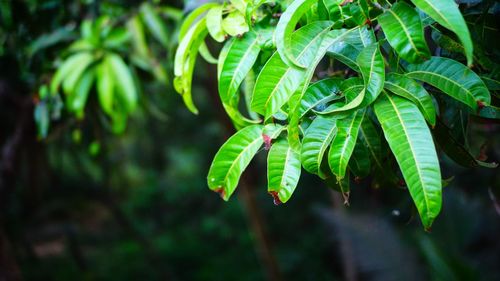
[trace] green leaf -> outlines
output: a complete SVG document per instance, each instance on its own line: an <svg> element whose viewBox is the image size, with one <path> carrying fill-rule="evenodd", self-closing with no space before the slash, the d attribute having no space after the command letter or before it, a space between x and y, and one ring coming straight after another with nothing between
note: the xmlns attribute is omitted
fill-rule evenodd
<svg viewBox="0 0 500 281"><path fill-rule="evenodd" d="M90 90L95 78L95 68L88 68L81 76L76 85L73 91L68 98L68 109L76 113L77 117L82 118L83 116L84 109Z"/></svg>
<svg viewBox="0 0 500 281"><path fill-rule="evenodd" d="M436 125L432 130L433 135L436 142L439 146L445 153L451 159L458 164L468 168L477 167L478 165L476 160L470 153L453 135L450 130L442 121L438 119Z"/></svg>
<svg viewBox="0 0 500 281"><path fill-rule="evenodd" d="M238 11L233 11L227 16L223 19L222 23L222 27L225 32L232 36L240 36L249 31L249 27L245 19L244 14Z"/></svg>
<svg viewBox="0 0 500 281"><path fill-rule="evenodd" d="M196 57L201 44L204 42L204 39L208 32L206 28L206 24L205 19L202 19L193 26L184 37L180 43L175 55L174 68L174 73L176 77L174 80L174 86L177 92L181 94L185 103L189 110L195 114L199 113L193 102L191 91L192 77L196 61Z"/></svg>
<svg viewBox="0 0 500 281"><path fill-rule="evenodd" d="M67 94L72 94L76 89L77 84L81 77L88 67L93 63L94 59L92 56L83 56L78 60L78 64L73 65L73 68L70 70L62 83L63 91ZM61 66L61 68L63 67L65 66Z"/></svg>
<svg viewBox="0 0 500 281"><path fill-rule="evenodd" d="M195 23L199 20L201 16L209 10L214 7L220 6L220 4L216 3L207 3L200 6L194 10L190 13L188 15L184 20L179 30L179 41L181 41Z"/></svg>
<svg viewBox="0 0 500 281"><path fill-rule="evenodd" d="M87 65L93 60L93 56L90 53L84 52L78 53L67 58L58 69L55 74L51 82L50 89L51 92L54 93L58 92L58 89L61 83L80 65Z"/></svg>
<svg viewBox="0 0 500 281"><path fill-rule="evenodd" d="M141 4L140 13L141 17L145 23L151 33L158 41L162 43L163 46L168 46L170 41L168 33L166 28L161 18L156 12L152 6L148 3Z"/></svg>
<svg viewBox="0 0 500 281"><path fill-rule="evenodd" d="M226 103L237 93L241 83L253 66L260 52L258 37L254 32L248 32L241 38L235 38L229 46L229 48L222 63L219 81L219 93L222 101Z"/></svg>
<svg viewBox="0 0 500 281"><path fill-rule="evenodd" d="M340 85L342 81L340 78L327 78L314 83L308 87L303 97L300 102L298 113L299 118L302 118L308 111L328 102L336 100L341 98Z"/></svg>
<svg viewBox="0 0 500 281"><path fill-rule="evenodd" d="M370 118L363 118L360 128L359 132L359 136L360 140L367 149L371 158L375 161L375 166L379 172L384 171L384 168L382 156L382 152L381 138L376 127L374 125Z"/></svg>
<svg viewBox="0 0 500 281"><path fill-rule="evenodd" d="M421 10L435 20L444 27L454 32L460 40L464 46L468 64L470 66L473 62L473 46L469 31L464 19L461 14L455 1L451 0L442 0L438 1L428 0L412 0L413 3Z"/></svg>
<svg viewBox="0 0 500 281"><path fill-rule="evenodd" d="M130 112L134 111L137 105L138 97L137 89L134 80L133 76L130 70L126 64L118 54L111 53L106 56L106 60L108 60L110 70L112 73L114 80L115 89L117 90L117 98L121 98L125 104L127 111Z"/></svg>
<svg viewBox="0 0 500 281"><path fill-rule="evenodd" d="M363 178L369 175L371 168L370 153L367 148L358 137L354 149L348 164L349 168L355 176L359 178Z"/></svg>
<svg viewBox="0 0 500 281"><path fill-rule="evenodd" d="M291 43L295 41L292 34L296 26L300 19L310 8L318 0L297 0L292 2L281 16L276 28L274 40L278 52L281 58L287 65L301 68L305 68L305 63L300 61L293 49L293 44Z"/></svg>
<svg viewBox="0 0 500 281"><path fill-rule="evenodd" d="M336 122L338 118L335 116L317 116L311 124L305 133L303 140L301 152L301 161L304 169L311 173L316 174L322 178L327 177L321 170L321 163L323 159L325 151L330 144L337 132Z"/></svg>
<svg viewBox="0 0 500 281"><path fill-rule="evenodd" d="M262 134L263 126L259 125L252 125L254 126L249 126L237 132L223 144L215 156L210 168L207 179L209 188L214 191L219 193L223 199L227 201L234 191L239 181L241 175L248 165L263 143L263 139Z"/></svg>
<svg viewBox="0 0 500 281"><path fill-rule="evenodd" d="M431 97L422 85L418 83L412 79L402 75L394 73L390 73L387 77L384 87L391 92L407 99L415 103L423 114L426 120L433 126L435 125L436 121L436 111Z"/></svg>
<svg viewBox="0 0 500 281"><path fill-rule="evenodd" d="M384 85L385 77L385 67L383 58L379 48L378 44L373 44L363 49L358 56L356 60L361 72L363 78L365 89L365 96L363 101L363 105L366 106L372 103L378 96L382 90Z"/></svg>
<svg viewBox="0 0 500 281"><path fill-rule="evenodd" d="M102 109L106 113L111 115L113 111L114 89L114 81L113 74L111 69L110 62L105 58L97 67L97 87L98 99Z"/></svg>
<svg viewBox="0 0 500 281"><path fill-rule="evenodd" d="M283 62L278 52L275 52L262 69L257 79L251 104L252 110L266 116L266 119L276 113L288 100L293 93L303 84L307 74L305 69L300 69L292 67ZM294 43L292 51L300 62L309 62L313 60L317 54L322 42L331 26L331 22L323 21L306 25L291 35Z"/></svg>
<svg viewBox="0 0 500 281"><path fill-rule="evenodd" d="M411 64L407 66L408 73L405 76L423 81L437 88L459 101L467 105L477 111L479 101L485 104L490 104L490 93L479 76L462 64L454 60L441 57L432 57L431 59L421 64L415 65Z"/></svg>
<svg viewBox="0 0 500 281"><path fill-rule="evenodd" d="M387 39L390 44L402 58L412 63L417 63L425 60L430 57L430 52L425 41L422 22L418 13L416 10L404 2L397 2L389 9L385 11L382 15L378 16L378 21L382 28Z"/></svg>
<svg viewBox="0 0 500 281"><path fill-rule="evenodd" d="M216 6L218 7L214 7L209 10L206 16L206 22L208 31L212 37L212 38L218 42L223 42L225 39L225 34L222 28L222 14L223 10L222 6Z"/></svg>
<svg viewBox="0 0 500 281"><path fill-rule="evenodd" d="M344 40L346 44L352 45L355 48L360 51L367 47L376 43L377 41L373 31L373 29L369 29L365 26L359 28L357 28L351 32L347 33Z"/></svg>
<svg viewBox="0 0 500 281"><path fill-rule="evenodd" d="M285 203L289 200L297 185L301 174L301 168L300 155L291 148L286 139L281 139L272 145L268 155L268 191L275 199L275 203Z"/></svg>
<svg viewBox="0 0 500 281"><path fill-rule="evenodd" d="M328 162L331 170L338 180L343 178L345 175L348 163L353 152L361 123L365 114L365 109L361 109L354 112L346 118L340 119L336 122L337 132L332 141L328 157Z"/></svg>
<svg viewBox="0 0 500 281"><path fill-rule="evenodd" d="M344 41L341 41L331 46L327 54L338 60L343 63L350 68L359 73L359 68L356 62L356 59L360 51L353 46L354 45L349 44Z"/></svg>
<svg viewBox="0 0 500 281"><path fill-rule="evenodd" d="M439 164L432 137L423 117L416 105L406 99L395 96L390 96L385 94L377 100L374 107L376 115L382 127L386 139L398 163L411 195L419 213L425 228L429 229L440 211L442 202L441 187L441 176Z"/></svg>

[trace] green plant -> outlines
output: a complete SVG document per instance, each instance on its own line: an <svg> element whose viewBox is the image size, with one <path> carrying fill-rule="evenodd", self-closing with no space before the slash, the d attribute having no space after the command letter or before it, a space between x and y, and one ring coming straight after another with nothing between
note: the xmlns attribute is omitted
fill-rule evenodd
<svg viewBox="0 0 500 281"><path fill-rule="evenodd" d="M191 111L197 112L191 96L191 82L198 52L207 53L204 41L207 35L224 44L217 60L219 94L222 104L238 131L218 150L208 174L208 186L227 201L234 191L242 173L263 144L270 150L268 158L268 190L277 204L287 202L298 184L301 168L324 179L348 198L351 172L358 180L372 172L377 185L406 185L415 204L425 228L430 228L441 209L443 181L433 136L451 158L467 166L496 166L476 160L467 149L465 135L456 133L458 119L446 118L458 112L475 115L479 118L498 118L498 108L491 105L490 89L498 91L498 68L494 62L486 66L482 37L474 44L463 16L453 0L372 1L364 0L353 1L331 0L259 1L231 0L222 4L210 3L198 7L184 21L179 34L180 43L176 53L174 85ZM485 13L470 11L466 14L477 22L485 20ZM394 156L405 181L400 180L391 164ZM429 48L425 33L433 34L435 47ZM486 12L492 3L483 3ZM382 132L388 148L381 137Z"/></svg>

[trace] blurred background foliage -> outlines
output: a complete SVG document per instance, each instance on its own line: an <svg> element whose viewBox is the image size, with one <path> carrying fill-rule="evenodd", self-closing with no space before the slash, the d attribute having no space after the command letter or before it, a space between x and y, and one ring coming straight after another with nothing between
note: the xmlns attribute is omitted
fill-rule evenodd
<svg viewBox="0 0 500 281"><path fill-rule="evenodd" d="M147 4L161 19L161 28L146 20L142 1L128 0L99 1L27 0L0 0L0 280L413 280L500 280L500 204L500 176L498 169L462 168L441 154L443 177L452 179L444 191L444 208L430 233L425 233L420 226L407 191L401 188L371 187L367 178L353 187L349 207L343 206L341 198L313 176L307 174L300 182L293 200L278 208L266 192L265 155L261 153L252 164L237 192L238 196L226 203L207 189L205 179L210 161L220 145L233 131L219 104L214 66L200 61L195 72L193 93L200 110L198 117L190 114L172 88L170 72L177 31L182 15L206 1L152 1ZM65 98L54 93L45 96L41 92L68 53L68 46L80 38L80 25L86 20L94 20L104 14L113 25L124 27L139 14L145 27L147 47L141 51L134 36L118 52L133 74L139 94L137 109L131 113L121 134L113 134L113 127L98 101L96 88L91 90L83 116L64 109ZM470 122L466 125L474 137L467 140L480 157L488 156L488 161L500 161L499 123ZM481 21L469 22L472 32L477 36L476 49L483 51L484 65L498 70L497 27L487 13ZM493 1L460 1L472 11L480 11ZM436 51L449 52L445 47ZM498 16L498 4L493 15Z"/></svg>

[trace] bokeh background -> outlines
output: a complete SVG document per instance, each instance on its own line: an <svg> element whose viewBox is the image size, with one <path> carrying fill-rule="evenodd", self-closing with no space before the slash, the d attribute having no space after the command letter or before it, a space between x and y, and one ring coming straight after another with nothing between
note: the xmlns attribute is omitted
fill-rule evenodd
<svg viewBox="0 0 500 281"><path fill-rule="evenodd" d="M141 106L128 121L127 130L119 135L111 134L91 112L83 122L65 114L53 124L46 139L37 138L37 130L33 118L33 97L40 82L48 79L61 52L76 35L79 22L100 13L108 13L119 18L138 9L141 1L0 0L2 24L10 17L10 25L3 25L0 35L0 150L0 280L14 280L20 276L25 280L367 280L500 280L500 176L498 169L462 168L441 154L443 176L451 180L444 190L444 206L430 233L423 230L406 189L370 185L370 178L353 185L349 206L344 206L340 195L327 188L318 178L304 173L292 199L285 205L275 206L266 191L266 152L262 151L249 167L233 198L226 203L207 188L206 175L214 153L233 130L219 103L215 75L216 67L199 60L195 73L193 96L201 111L198 116L189 113L171 87L141 72ZM488 156L488 161L500 161L499 124L476 122L470 125L471 145ZM32 54L32 44L38 37L68 29L67 37ZM204 1L153 1L155 5L165 5L185 12ZM158 48L156 53L167 70L172 50ZM176 30L178 23L165 21L169 29Z"/></svg>

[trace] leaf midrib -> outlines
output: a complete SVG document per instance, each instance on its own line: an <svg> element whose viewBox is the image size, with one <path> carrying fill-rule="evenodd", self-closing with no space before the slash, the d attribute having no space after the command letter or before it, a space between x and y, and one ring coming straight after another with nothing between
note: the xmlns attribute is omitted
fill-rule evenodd
<svg viewBox="0 0 500 281"><path fill-rule="evenodd" d="M253 43L248 46L247 50L240 61L240 62L234 71L229 84L227 90L225 94L226 98L229 98L229 92L230 92L234 82L235 82L236 75L234 74L238 73L243 64L242 61L243 63L251 52L252 54L253 48L258 42L257 38L256 38ZM223 70L224 72L224 67Z"/></svg>

